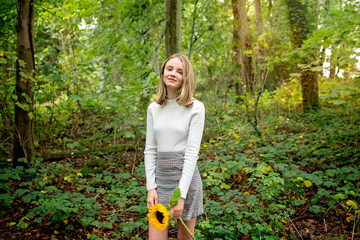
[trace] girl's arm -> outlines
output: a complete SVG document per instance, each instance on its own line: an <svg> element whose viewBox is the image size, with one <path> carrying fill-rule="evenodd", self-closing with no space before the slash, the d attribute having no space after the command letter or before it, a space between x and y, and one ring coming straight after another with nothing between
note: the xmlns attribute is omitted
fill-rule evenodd
<svg viewBox="0 0 360 240"><path fill-rule="evenodd" d="M145 164L146 182L147 190L155 189L157 187L155 181L155 169L156 165L157 147L156 139L155 138L153 128L153 117L151 109L151 104L148 108L147 112L147 116L146 137L146 144L144 153L145 155L145 161L144 159Z"/></svg>
<svg viewBox="0 0 360 240"><path fill-rule="evenodd" d="M180 189L182 198L186 199L187 194L196 166L198 158L203 131L204 127L205 119L205 107L201 102L197 101L192 107L196 107L195 108L191 117L187 144L185 152L185 157L183 169L181 178L179 184Z"/></svg>

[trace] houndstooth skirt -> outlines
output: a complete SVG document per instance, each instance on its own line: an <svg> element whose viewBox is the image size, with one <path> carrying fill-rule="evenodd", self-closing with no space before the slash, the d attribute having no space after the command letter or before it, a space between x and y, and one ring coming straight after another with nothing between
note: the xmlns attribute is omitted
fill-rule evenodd
<svg viewBox="0 0 360 240"><path fill-rule="evenodd" d="M180 152L158 152L157 157L155 175L155 181L157 185L157 191L159 199L159 203L165 206L169 206L169 199L173 191L179 184L180 179L182 175L182 171L184 163L184 154ZM197 166L196 168L186 198L184 202L184 209L181 218L184 220L189 220L194 217L200 216L203 212L203 196L202 183L200 175Z"/></svg>

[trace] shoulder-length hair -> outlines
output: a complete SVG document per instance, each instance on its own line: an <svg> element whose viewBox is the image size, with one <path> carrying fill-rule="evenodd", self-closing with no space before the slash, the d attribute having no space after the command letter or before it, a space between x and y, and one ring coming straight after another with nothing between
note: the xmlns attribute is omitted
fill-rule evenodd
<svg viewBox="0 0 360 240"><path fill-rule="evenodd" d="M183 82L178 94L177 101L179 104L187 107L192 105L193 101L194 83L194 76L192 64L189 60L183 53L177 53L172 55L162 64L160 72L160 77L157 92L157 96L155 102L161 105L164 103L167 98L166 87L164 80L164 70L167 62L171 59L175 58L179 58L182 63L183 77Z"/></svg>

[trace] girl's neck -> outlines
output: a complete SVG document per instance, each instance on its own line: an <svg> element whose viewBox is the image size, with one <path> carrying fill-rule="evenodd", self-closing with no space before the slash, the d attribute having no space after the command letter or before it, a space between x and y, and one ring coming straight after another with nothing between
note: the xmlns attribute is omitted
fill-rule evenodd
<svg viewBox="0 0 360 240"><path fill-rule="evenodd" d="M171 89L167 89L167 97L169 100L174 99L176 99L178 96L178 91Z"/></svg>

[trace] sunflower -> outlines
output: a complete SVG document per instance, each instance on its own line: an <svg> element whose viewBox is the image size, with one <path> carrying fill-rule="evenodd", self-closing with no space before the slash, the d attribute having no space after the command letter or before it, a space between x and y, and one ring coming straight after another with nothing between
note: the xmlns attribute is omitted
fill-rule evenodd
<svg viewBox="0 0 360 240"><path fill-rule="evenodd" d="M167 228L169 220L169 216L170 214L166 207L159 203L156 204L151 207L150 206L149 213L146 215L149 217L149 221L152 227L156 228L157 230L161 231Z"/></svg>

